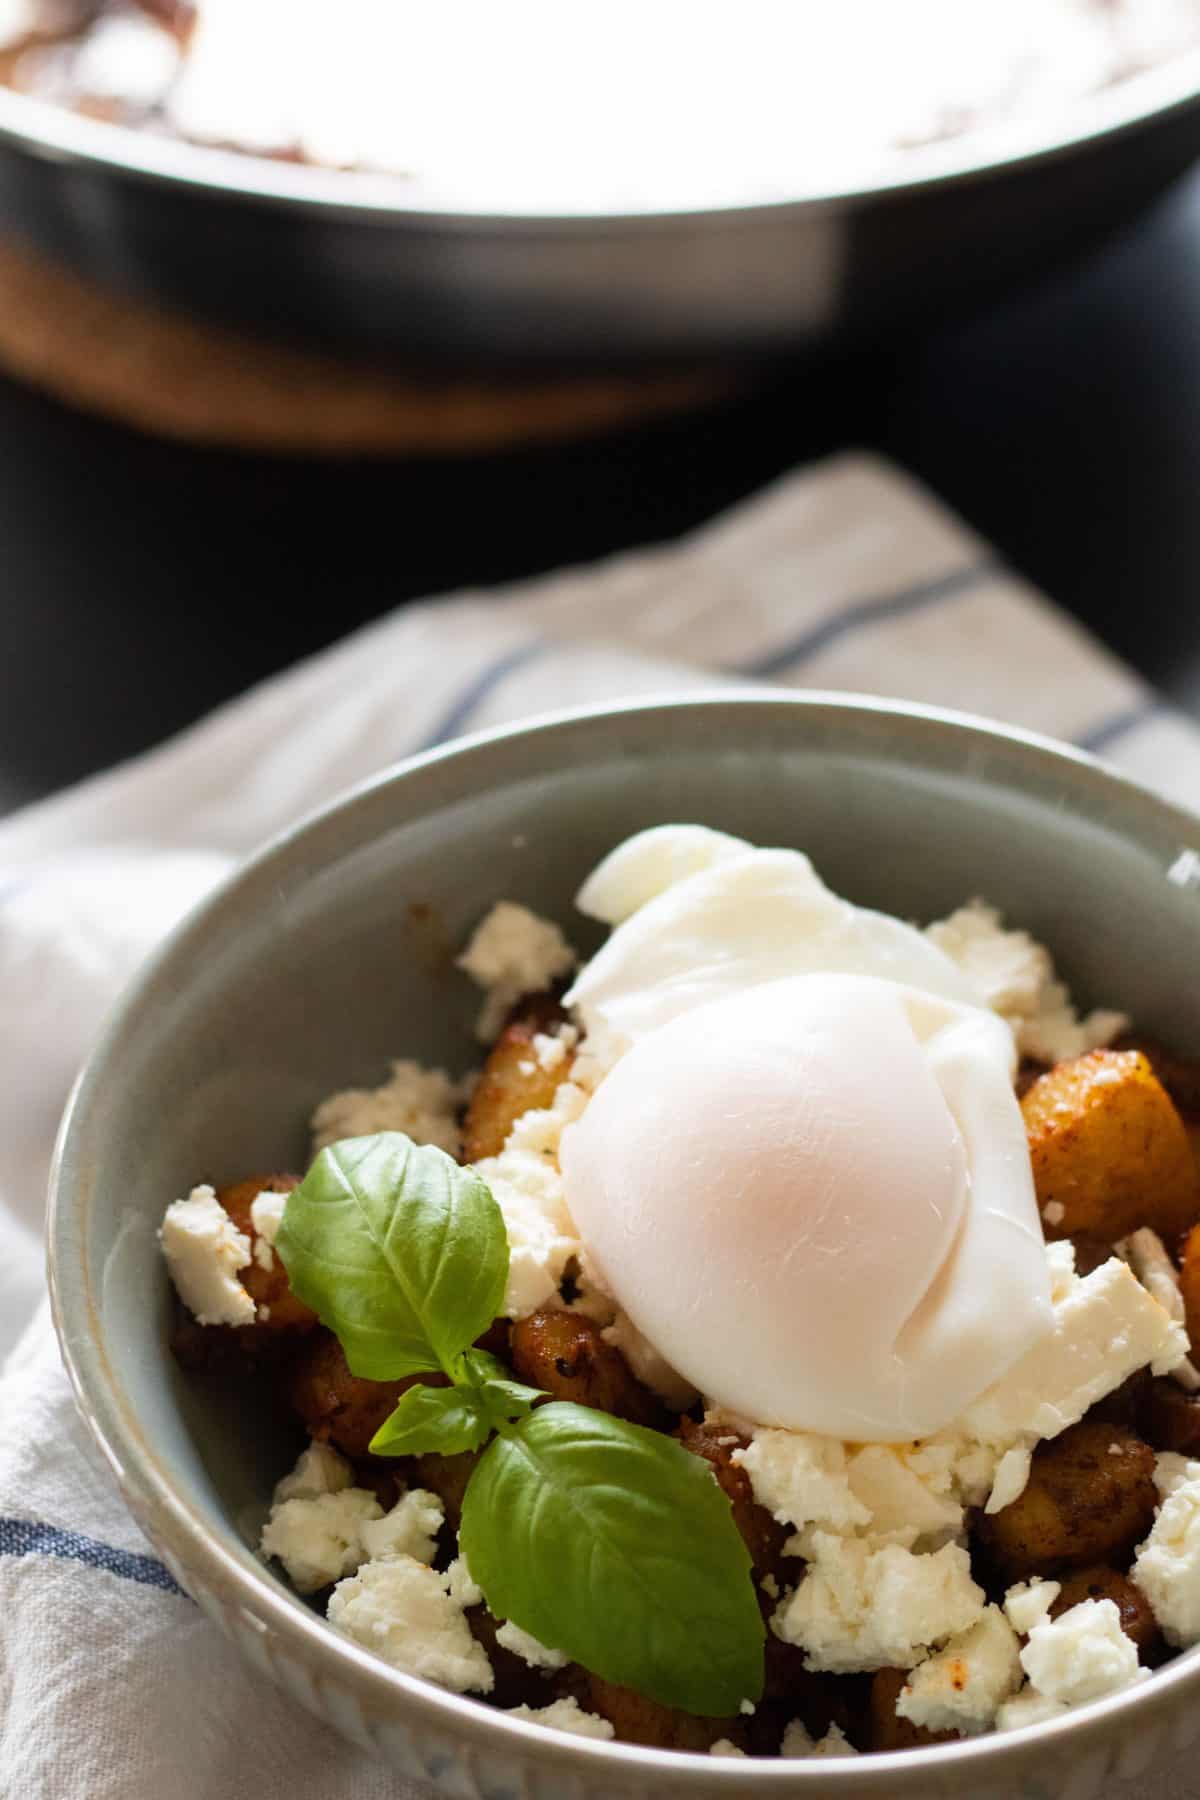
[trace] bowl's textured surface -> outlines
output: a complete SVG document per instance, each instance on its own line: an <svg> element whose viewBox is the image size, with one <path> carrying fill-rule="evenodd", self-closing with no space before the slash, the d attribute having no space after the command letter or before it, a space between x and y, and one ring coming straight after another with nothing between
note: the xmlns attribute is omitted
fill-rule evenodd
<svg viewBox="0 0 1200 1800"><path fill-rule="evenodd" d="M141 975L84 1074L64 1123L52 1191L51 1268L58 1330L81 1405L137 1517L175 1575L256 1666L348 1737L466 1800L586 1800L798 1786L807 1793L1083 1800L1200 1740L1200 1652L1184 1656L1137 1690L1038 1729L917 1753L818 1764L711 1760L553 1735L394 1672L330 1630L252 1552L273 1484L296 1447L283 1426L244 1417L182 1377L167 1349L168 1286L155 1235L165 1204L200 1180L228 1181L300 1159L311 1105L332 1088L381 1080L388 1058L409 1055L463 1069L478 1058L469 1030L479 996L453 968L453 952L495 899L514 898L559 919L585 953L596 941L572 914L572 893L598 856L634 829L685 819L808 850L829 884L856 900L924 921L980 893L1052 946L1081 1003L1119 1006L1187 1052L1200 1053L1200 1015L1191 985L1200 960L1200 894L1178 857L1200 843L1200 823L1072 753L952 716L828 696L655 702L562 718L488 736L406 766L309 821L256 859L184 924Z"/></svg>

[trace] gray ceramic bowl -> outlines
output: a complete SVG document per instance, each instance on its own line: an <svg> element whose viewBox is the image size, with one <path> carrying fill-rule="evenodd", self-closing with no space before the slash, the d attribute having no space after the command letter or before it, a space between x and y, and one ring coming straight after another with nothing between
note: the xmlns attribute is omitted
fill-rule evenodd
<svg viewBox="0 0 1200 1800"><path fill-rule="evenodd" d="M175 1575L253 1664L343 1734L467 1800L597 1800L669 1792L694 1796L797 1789L843 1796L1068 1797L1081 1800L1184 1749L1200 1736L1200 1651L1183 1656L1135 1691L1024 1732L905 1754L810 1764L713 1760L554 1735L391 1670L329 1628L253 1554L271 1488L295 1448L284 1428L251 1428L190 1386L167 1352L168 1285L154 1236L165 1203L203 1175L223 1182L301 1158L309 1109L330 1088L379 1079L389 1056L410 1054L464 1068L475 1057L469 1027L478 996L452 967L452 953L491 902L510 896L563 920L586 951L591 938L572 917L571 898L583 874L617 839L654 822L695 819L764 842L805 847L833 886L860 901L924 919L982 892L1051 945L1081 1001L1118 1005L1186 1051L1200 1052L1200 1013L1192 984L1200 961L1200 890L1176 859L1200 842L1197 820L1068 750L952 715L833 696L677 700L575 714L481 737L406 764L309 820L243 868L172 936L127 995L79 1084L64 1123L52 1186L50 1262L58 1331L80 1404L139 1521Z"/></svg>

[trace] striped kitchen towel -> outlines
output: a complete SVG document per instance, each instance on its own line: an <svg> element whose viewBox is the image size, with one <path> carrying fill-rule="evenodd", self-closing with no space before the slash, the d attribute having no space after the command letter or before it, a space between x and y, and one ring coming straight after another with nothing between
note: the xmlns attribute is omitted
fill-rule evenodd
<svg viewBox="0 0 1200 1800"><path fill-rule="evenodd" d="M17 1800L286 1800L372 1800L407 1795L409 1786L304 1716L238 1661L141 1540L76 1419L41 1298L40 1219L52 1134L70 1082L118 988L155 939L240 856L311 808L404 755L469 731L552 708L750 680L896 696L977 712L1075 741L1190 804L1200 804L1200 733L906 477L857 454L796 474L677 544L490 592L464 593L407 607L243 697L157 751L0 823L0 1353L11 1352L0 1376L0 1795ZM1152 1787L1163 1800L1200 1792L1183 1772Z"/></svg>

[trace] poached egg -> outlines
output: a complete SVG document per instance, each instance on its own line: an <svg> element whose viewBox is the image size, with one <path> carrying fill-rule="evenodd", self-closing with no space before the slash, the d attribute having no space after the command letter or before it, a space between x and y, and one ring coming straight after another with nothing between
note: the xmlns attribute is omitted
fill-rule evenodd
<svg viewBox="0 0 1200 1800"><path fill-rule="evenodd" d="M1011 1028L983 1005L955 965L915 928L832 895L800 852L762 849L698 827L662 827L629 840L604 861L581 890L578 903L616 928L567 996L611 1066L560 1147L566 1199L595 1274L640 1332L711 1404L748 1421L862 1441L901 1441L946 1427L1052 1326L1049 1285L1024 1128L1013 1086L1016 1055Z"/></svg>

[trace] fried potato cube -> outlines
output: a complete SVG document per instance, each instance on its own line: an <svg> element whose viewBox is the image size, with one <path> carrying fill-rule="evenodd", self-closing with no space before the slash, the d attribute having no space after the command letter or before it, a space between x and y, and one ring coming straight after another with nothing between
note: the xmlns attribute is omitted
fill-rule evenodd
<svg viewBox="0 0 1200 1800"><path fill-rule="evenodd" d="M603 1338L600 1327L586 1316L559 1309L536 1312L513 1324L511 1339L512 1366L519 1379L552 1395L555 1399L574 1402L653 1428L662 1428L668 1421L661 1403L632 1373L623 1355Z"/></svg>
<svg viewBox="0 0 1200 1800"><path fill-rule="evenodd" d="M396 1381L376 1382L352 1375L339 1342L331 1332L321 1330L311 1335L290 1371L289 1400L314 1438L329 1442L352 1459L367 1457L372 1437L393 1411L401 1395L418 1381L440 1386L449 1385L443 1375L410 1376Z"/></svg>
<svg viewBox="0 0 1200 1800"><path fill-rule="evenodd" d="M1158 1499L1153 1480L1155 1456L1150 1446L1126 1427L1088 1418L1036 1449L1026 1490L1005 1509L977 1520L978 1535L999 1572L1010 1582L1098 1563L1117 1562L1149 1531Z"/></svg>
<svg viewBox="0 0 1200 1800"><path fill-rule="evenodd" d="M1100 1050L1055 1066L1030 1086L1021 1103L1028 1136L1038 1204L1050 1238L1081 1234L1112 1242L1140 1226L1151 1225L1170 1244L1200 1216L1200 1173L1182 1119L1142 1053Z"/></svg>
<svg viewBox="0 0 1200 1800"><path fill-rule="evenodd" d="M464 1122L464 1160L471 1164L499 1153L517 1119L527 1111L550 1108L561 1082L569 1076L572 1060L569 1051L549 1070L538 1060L533 1041L538 1034L552 1036L567 1021L557 999L544 995L531 998L507 1024L486 1060L468 1106Z"/></svg>
<svg viewBox="0 0 1200 1800"><path fill-rule="evenodd" d="M680 1420L677 1434L686 1449L708 1461L722 1490L730 1502L734 1521L747 1546L756 1572L794 1580L798 1566L793 1558L789 1569L783 1557L783 1545L790 1535L788 1528L780 1524L769 1511L754 1499L751 1482L745 1470L731 1460L734 1450L746 1447L750 1439L734 1434L730 1429L701 1424L684 1415Z"/></svg>
<svg viewBox="0 0 1200 1800"><path fill-rule="evenodd" d="M1163 1649L1161 1634L1148 1600L1128 1577L1110 1566L1099 1564L1082 1569L1064 1579L1061 1592L1050 1610L1050 1618L1056 1618L1084 1600L1112 1600L1117 1607L1122 1628L1138 1648L1139 1658L1143 1663L1153 1662Z"/></svg>
<svg viewBox="0 0 1200 1800"><path fill-rule="evenodd" d="M933 1732L896 1713L897 1700L912 1671L885 1667L876 1672L872 1679L868 1709L867 1740L871 1751L892 1751L958 1740L955 1732Z"/></svg>
<svg viewBox="0 0 1200 1800"><path fill-rule="evenodd" d="M220 1190L217 1197L237 1228L250 1239L253 1260L240 1273L241 1282L258 1307L255 1326L276 1331L314 1328L318 1316L291 1292L287 1272L279 1255L261 1240L255 1231L251 1216L254 1200L263 1192L288 1194L299 1185L299 1177L287 1174L270 1174L243 1181Z"/></svg>
<svg viewBox="0 0 1200 1800"><path fill-rule="evenodd" d="M716 1740L727 1739L743 1749L747 1748L746 1718L715 1719L694 1715L658 1702L627 1688L590 1675L585 1708L610 1721L619 1740L643 1746L704 1753Z"/></svg>
<svg viewBox="0 0 1200 1800"><path fill-rule="evenodd" d="M1191 1458L1200 1458L1200 1395L1187 1394L1171 1376L1153 1379L1148 1385L1139 1407L1138 1422L1142 1434L1156 1450L1177 1452Z"/></svg>

